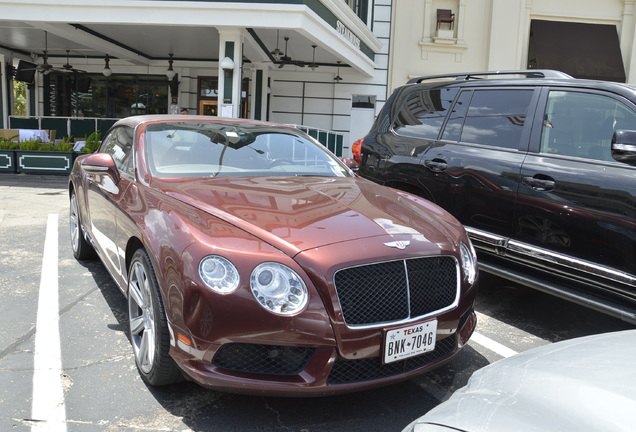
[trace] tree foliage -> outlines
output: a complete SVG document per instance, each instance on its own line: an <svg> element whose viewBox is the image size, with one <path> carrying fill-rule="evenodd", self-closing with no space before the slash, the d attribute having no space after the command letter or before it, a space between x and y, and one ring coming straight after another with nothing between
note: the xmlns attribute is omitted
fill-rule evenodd
<svg viewBox="0 0 636 432"><path fill-rule="evenodd" d="M22 116L26 116L27 114L26 110L27 94L27 84L23 82L13 80L13 94L14 98L13 115Z"/></svg>

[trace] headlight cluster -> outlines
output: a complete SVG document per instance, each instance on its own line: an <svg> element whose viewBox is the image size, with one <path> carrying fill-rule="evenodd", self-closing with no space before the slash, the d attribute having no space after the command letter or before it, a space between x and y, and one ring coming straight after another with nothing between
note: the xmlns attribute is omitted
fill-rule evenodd
<svg viewBox="0 0 636 432"><path fill-rule="evenodd" d="M225 294L233 292L238 288L240 279L239 274L235 266L228 260L220 256L208 256L201 260L199 267L199 273L203 281L213 290L219 293Z"/></svg>
<svg viewBox="0 0 636 432"><path fill-rule="evenodd" d="M253 294L260 304L271 312L282 315L291 315L303 309L306 304L308 299L306 286L298 274L288 267L279 263L271 262L266 262L256 267L253 271L250 280L251 289Z"/></svg>
<svg viewBox="0 0 636 432"><path fill-rule="evenodd" d="M472 285L475 281L477 276L477 264L476 255L473 247L469 240L468 244L461 242L460 245L461 263L463 272L468 283Z"/></svg>
<svg viewBox="0 0 636 432"><path fill-rule="evenodd" d="M282 264L274 262L266 262L257 266L252 272L250 279L251 292L262 307L275 314L282 315L292 315L299 312L306 306L308 299L307 287L301 277L292 269ZM206 256L199 265L199 274L208 287L221 294L228 294L233 292L238 288L240 280L238 270L229 260L220 256Z"/></svg>

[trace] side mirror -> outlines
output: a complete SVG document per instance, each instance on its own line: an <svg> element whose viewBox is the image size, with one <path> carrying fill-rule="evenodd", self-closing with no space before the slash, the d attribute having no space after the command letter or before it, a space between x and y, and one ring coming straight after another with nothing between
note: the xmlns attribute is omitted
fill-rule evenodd
<svg viewBox="0 0 636 432"><path fill-rule="evenodd" d="M94 153L82 157L79 162L81 169L88 173L95 175L105 175L109 177L115 185L119 183L121 177L118 169L111 155L104 153Z"/></svg>
<svg viewBox="0 0 636 432"><path fill-rule="evenodd" d="M632 165L636 165L636 130L616 130L612 136L611 151L612 157L617 161L626 163Z"/></svg>
<svg viewBox="0 0 636 432"><path fill-rule="evenodd" d="M359 165L356 161L351 158L346 157L342 157L341 160L348 168L355 172L357 172L359 168Z"/></svg>

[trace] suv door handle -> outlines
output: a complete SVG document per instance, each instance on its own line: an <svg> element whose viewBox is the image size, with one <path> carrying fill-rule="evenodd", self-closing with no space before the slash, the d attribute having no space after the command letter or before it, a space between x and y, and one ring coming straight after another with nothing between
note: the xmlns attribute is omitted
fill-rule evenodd
<svg viewBox="0 0 636 432"><path fill-rule="evenodd" d="M554 189L557 183L550 177L537 175L533 177L522 177L522 183L531 187L536 190L541 191L550 191Z"/></svg>
<svg viewBox="0 0 636 432"><path fill-rule="evenodd" d="M441 159L434 159L432 160L427 160L424 162L425 166L432 170L433 171L442 171L446 170L447 166L447 162Z"/></svg>

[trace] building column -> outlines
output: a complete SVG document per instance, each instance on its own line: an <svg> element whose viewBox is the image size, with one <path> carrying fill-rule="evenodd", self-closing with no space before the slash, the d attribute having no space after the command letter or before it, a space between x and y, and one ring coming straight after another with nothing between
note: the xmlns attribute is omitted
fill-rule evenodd
<svg viewBox="0 0 636 432"><path fill-rule="evenodd" d="M631 84L636 83L636 45L633 39L636 33L636 24L634 15L635 1L633 0L624 0L622 18L619 35L622 54L626 68L626 82Z"/></svg>
<svg viewBox="0 0 636 432"><path fill-rule="evenodd" d="M433 11L433 7L432 0L425 0L424 6L423 27L422 42L427 43L431 43L437 31L432 31L433 22L433 18L437 12Z"/></svg>
<svg viewBox="0 0 636 432"><path fill-rule="evenodd" d="M8 108L7 91L8 87L7 74L6 64L4 55L0 54L0 128L4 129L8 128L7 117Z"/></svg>
<svg viewBox="0 0 636 432"><path fill-rule="evenodd" d="M220 29L218 77L218 115L222 116L241 117L241 81L242 59L243 29L237 28L230 29ZM233 68L227 69L222 68L224 58L228 57L233 63Z"/></svg>
<svg viewBox="0 0 636 432"><path fill-rule="evenodd" d="M524 52L528 52L523 47L523 42L527 43L528 36L522 33L526 30L518 24L525 22L526 7L525 6L526 0L493 0L491 7L490 29L491 28L488 51L489 53L487 69L492 70L526 69L527 61L522 58Z"/></svg>
<svg viewBox="0 0 636 432"><path fill-rule="evenodd" d="M267 121L268 74L269 68L267 63L254 63L252 66L252 74L250 84L250 107L251 119Z"/></svg>

